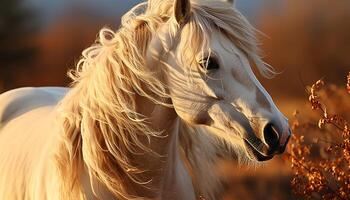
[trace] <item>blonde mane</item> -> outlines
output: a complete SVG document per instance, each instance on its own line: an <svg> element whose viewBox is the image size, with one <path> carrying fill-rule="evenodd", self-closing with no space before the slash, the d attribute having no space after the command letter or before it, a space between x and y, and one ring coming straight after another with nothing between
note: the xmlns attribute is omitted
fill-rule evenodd
<svg viewBox="0 0 350 200"><path fill-rule="evenodd" d="M143 180L140 175L145 170L136 166L127 158L134 153L143 152L153 152L141 138L147 137L149 141L154 137L159 137L160 133L151 129L147 117L137 112L135 98L137 96L145 97L156 104L172 106L164 103L164 99L170 98L163 80L157 79L165 72L161 68L151 71L146 65L145 55L151 39L157 35L157 30L166 23L173 28L170 33L177 36L181 29L172 18L173 13L173 0L151 0L148 4L144 3L138 5L122 17L121 27L116 32L104 27L100 32L96 43L84 51L81 59L78 63L76 69L70 72L70 76L73 80L72 89L60 104L61 115L58 122L61 126L62 134L62 139L59 151L56 155L61 179L61 199L86 199L80 181L82 169L87 171L91 180L97 180L105 186L118 199L144 199L127 193L127 186L123 180L128 179L140 184L147 184L147 180ZM204 44L208 44L211 30L216 29L224 33L257 66L261 73L267 76L273 75L273 70L262 62L259 56L259 51L255 37L256 31L236 9L223 2L209 1L193 1L192 14L188 20L189 25L193 26L191 36L187 38L187 46L195 42L198 48L204 48L199 42L199 38L205 40ZM192 171L194 186L198 194L213 199L216 194L216 189L220 182L211 168L217 157L224 150L217 147L222 140L208 136L206 133L201 134L189 125L184 124L181 134L181 147ZM191 38L198 38L190 43ZM189 134L194 131L198 134Z"/></svg>

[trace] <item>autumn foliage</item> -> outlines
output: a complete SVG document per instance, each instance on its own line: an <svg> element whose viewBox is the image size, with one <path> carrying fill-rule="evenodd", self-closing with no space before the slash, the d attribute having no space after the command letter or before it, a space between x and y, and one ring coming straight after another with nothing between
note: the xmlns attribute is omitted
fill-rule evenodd
<svg viewBox="0 0 350 200"><path fill-rule="evenodd" d="M291 183L295 194L306 199L328 199L326 200L346 199L350 199L350 135L349 122L346 120L349 115L349 103L350 96L345 93L349 93L350 78L350 72L347 78L347 84L346 89L337 87L333 85L326 86L323 80L319 80L309 88L309 101L313 110L319 113L319 119L317 124L309 117L304 117L295 112L295 120L292 128L294 133L289 150L287 155L290 160L294 176ZM335 112L332 107L344 108L339 113ZM338 95L342 95L342 98L332 99Z"/></svg>

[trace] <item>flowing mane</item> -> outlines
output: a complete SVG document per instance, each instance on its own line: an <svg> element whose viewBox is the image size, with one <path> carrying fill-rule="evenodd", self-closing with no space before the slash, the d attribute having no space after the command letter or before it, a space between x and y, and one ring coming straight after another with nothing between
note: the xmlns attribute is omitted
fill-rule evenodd
<svg viewBox="0 0 350 200"><path fill-rule="evenodd" d="M164 71L162 68L150 70L145 61L147 48L152 38L156 36L163 38L157 32L160 27L166 23L170 26L169 31L175 38L182 28L173 18L173 0L152 0L149 4L141 3L123 16L120 28L116 31L104 27L100 32L96 43L84 51L81 59L78 63L76 69L69 73L73 81L72 88L68 94L62 101L59 107L61 114L57 122L61 127L61 147L56 156L61 179L61 199L85 199L80 181L82 168L86 169L91 180L100 182L119 199L143 199L142 197L130 195L123 180L128 179L147 187L149 180L142 179L142 173L146 170L134 165L128 158L134 154L142 152L153 153L144 141L160 136L160 132L152 129L149 125L148 118L137 112L136 96L142 96L155 103L171 107L164 99L169 99L168 86L159 78ZM204 45L209 43L211 30L216 29L225 34L257 67L263 75L270 76L274 73L272 68L264 64L260 57L256 37L256 31L236 9L223 2L211 1L193 1L188 23L191 31L183 43L185 49L187 44L204 50ZM220 139L205 134L205 130L183 123L180 138L180 145L184 156L193 177L193 181L197 194L214 198L216 194L216 189L220 182L212 167L219 154L224 154L229 149L219 149L216 144L224 142ZM165 51L172 47L168 40L163 43ZM238 156L240 150L236 149ZM65 177L70 177L68 181Z"/></svg>

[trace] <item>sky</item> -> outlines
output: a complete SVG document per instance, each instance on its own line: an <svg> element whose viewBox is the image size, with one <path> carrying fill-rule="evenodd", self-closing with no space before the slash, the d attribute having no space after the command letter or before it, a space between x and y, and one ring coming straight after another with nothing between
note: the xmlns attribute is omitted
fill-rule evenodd
<svg viewBox="0 0 350 200"><path fill-rule="evenodd" d="M93 11L95 15L105 17L114 17L119 18L121 14L125 13L128 10L134 5L141 1L139 0L24 0L24 4L29 7L35 9L39 17L39 21L43 24L48 24L54 20L58 17L62 15L68 10L76 9L78 5L81 6L90 11ZM239 10L245 15L253 21L256 16L257 12L264 2L269 0L236 0L236 5Z"/></svg>

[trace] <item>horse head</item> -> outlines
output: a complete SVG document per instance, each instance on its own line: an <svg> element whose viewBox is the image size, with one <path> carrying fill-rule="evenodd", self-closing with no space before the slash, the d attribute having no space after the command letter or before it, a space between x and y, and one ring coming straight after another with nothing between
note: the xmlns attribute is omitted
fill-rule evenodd
<svg viewBox="0 0 350 200"><path fill-rule="evenodd" d="M254 29L229 2L194 1L184 0L176 0L173 6L174 11L168 22L160 27L157 36L153 38L147 53L149 62L160 62L165 71L165 79L173 106L179 117L184 121L192 125L202 125L207 127L211 133L232 144L244 148L248 157L253 160L262 161L270 159L275 155L284 152L286 146L291 133L287 118L278 110L271 97L257 79L250 65L255 64L262 74L269 77L274 75L273 68L263 62L258 55L258 49Z"/></svg>

